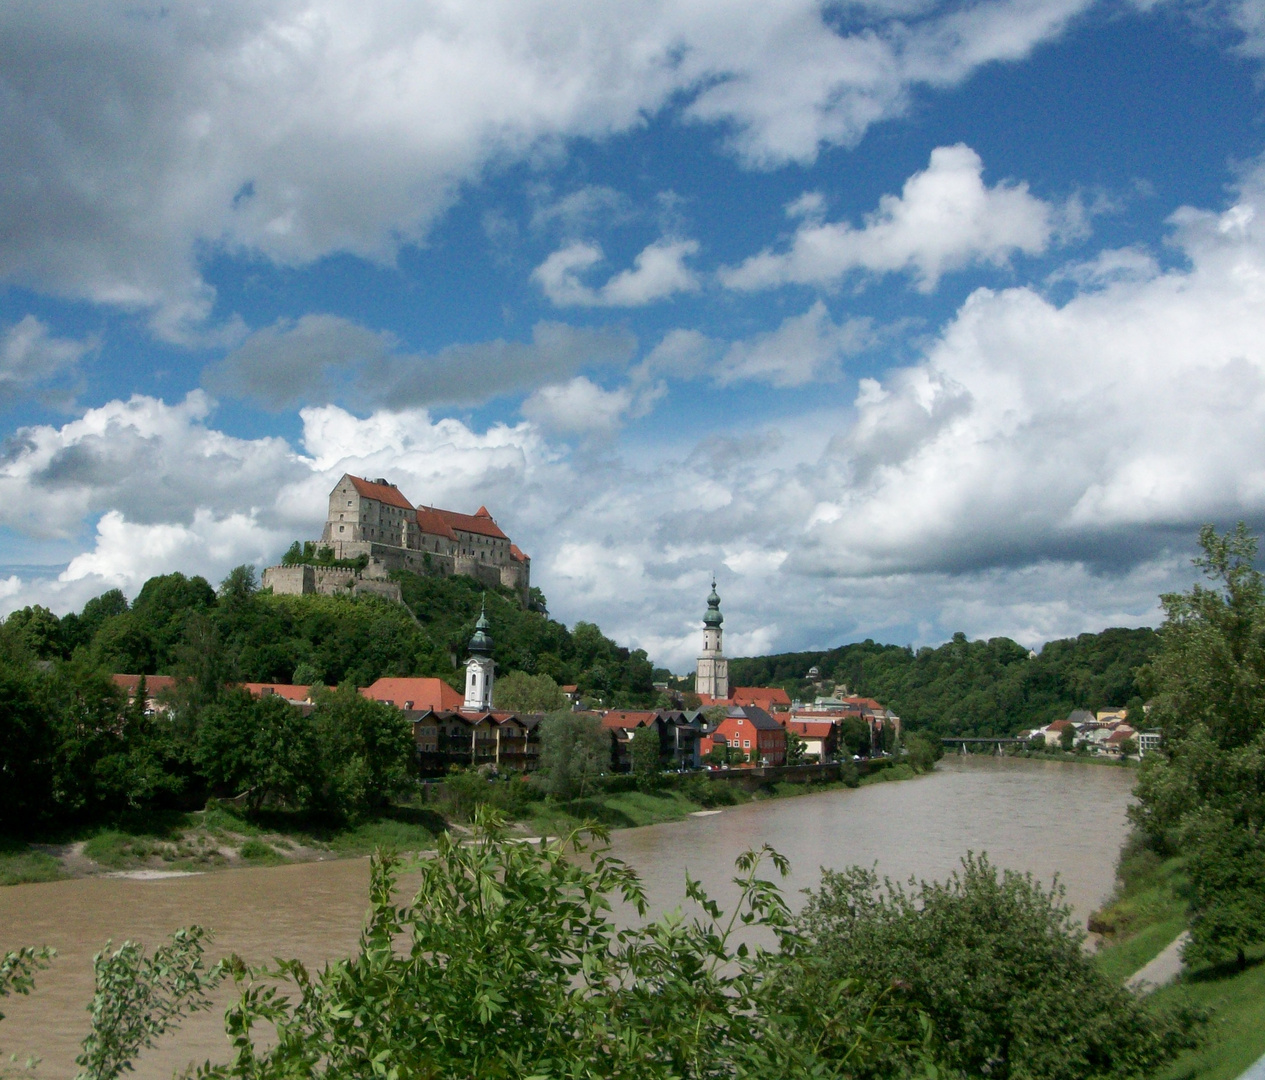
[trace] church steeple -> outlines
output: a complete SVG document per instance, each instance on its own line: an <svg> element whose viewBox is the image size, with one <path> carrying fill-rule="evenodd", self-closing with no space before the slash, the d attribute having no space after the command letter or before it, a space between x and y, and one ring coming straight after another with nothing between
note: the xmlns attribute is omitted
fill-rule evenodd
<svg viewBox="0 0 1265 1080"><path fill-rule="evenodd" d="M486 615L486 599L468 646L470 655L467 662L466 692L462 709L479 712L488 712L493 706L494 662L491 657L493 641L489 633L490 625Z"/></svg>
<svg viewBox="0 0 1265 1080"><path fill-rule="evenodd" d="M713 575L711 592L707 599L707 610L703 618L704 626L704 639L703 650L698 658L696 671L695 692L701 695L707 695L714 699L727 699L729 694L727 664L722 651L722 630L723 616L720 611L720 598L717 592L715 579Z"/></svg>

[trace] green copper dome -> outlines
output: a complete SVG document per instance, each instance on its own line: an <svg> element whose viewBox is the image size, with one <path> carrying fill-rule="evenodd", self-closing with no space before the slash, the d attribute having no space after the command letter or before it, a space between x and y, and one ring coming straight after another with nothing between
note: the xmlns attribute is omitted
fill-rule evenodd
<svg viewBox="0 0 1265 1080"><path fill-rule="evenodd" d="M720 598L716 590L716 583L713 579L711 592L707 600L708 609L703 619L706 627L719 627L723 622L723 616L719 610Z"/></svg>
<svg viewBox="0 0 1265 1080"><path fill-rule="evenodd" d="M475 632L470 640L468 648L471 654L490 655L493 647L493 642L489 633L490 625L486 617L485 608L481 607L481 613L476 625Z"/></svg>

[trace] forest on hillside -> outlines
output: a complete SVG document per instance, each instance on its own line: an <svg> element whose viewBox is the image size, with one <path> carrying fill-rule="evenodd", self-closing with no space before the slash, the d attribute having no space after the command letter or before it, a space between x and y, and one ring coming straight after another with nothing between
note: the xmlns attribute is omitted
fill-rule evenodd
<svg viewBox="0 0 1265 1080"><path fill-rule="evenodd" d="M241 680L365 686L381 676L439 676L462 689L464 652L482 603L487 604L499 672L547 676L558 684L576 684L589 702L619 709L671 704L653 685L656 681L689 687L653 665L644 650L619 646L592 623L580 621L570 628L549 617L539 591L526 609L509 589L486 589L470 578L398 574L404 606L375 597L279 596L258 588L252 567L233 570L217 588L201 577L174 573L150 578L132 603L117 589L89 601L82 611L60 617L39 606L13 612L0 627L0 643L38 662L74 661L103 672L182 675L207 687ZM835 684L880 701L900 715L909 727L944 734L1005 735L1064 716L1072 709L1139 705L1145 694L1146 664L1159 645L1151 629L1111 629L1048 643L1037 656L1008 638L970 641L961 632L939 647L912 648L865 641L831 649L730 660L730 685L781 685L795 698L808 700ZM814 665L820 674L817 686L805 677Z"/></svg>
<svg viewBox="0 0 1265 1080"><path fill-rule="evenodd" d="M173 573L150 578L132 603L116 588L88 602L82 611L60 617L38 605L13 612L0 628L0 638L20 652L42 662L75 660L109 673L180 675L205 684L245 681L364 686L383 676L438 676L463 689L466 647L482 604L486 603L500 671L548 675L560 684L576 684L591 697L613 707L650 706L655 700L653 682L668 672L656 674L644 651L624 648L603 635L595 624L580 621L571 630L543 612L543 597L526 610L510 589L487 589L470 578L397 574L405 602L403 606L373 596L357 597L275 595L258 587L252 567L234 569L216 589L202 577Z"/></svg>
<svg viewBox="0 0 1265 1080"><path fill-rule="evenodd" d="M1159 648L1159 635L1153 629L1116 628L1047 643L1034 658L1026 648L1007 638L970 641L961 632L939 647L914 648L879 644L869 639L829 650L730 660L730 684L783 686L792 697L809 700L821 690L805 676L813 666L819 669L819 683L846 685L848 692L874 698L898 713L909 728L928 730L941 735L1007 735L1021 729L1044 725L1076 708L1097 709L1126 706L1139 709L1146 694L1147 663Z"/></svg>

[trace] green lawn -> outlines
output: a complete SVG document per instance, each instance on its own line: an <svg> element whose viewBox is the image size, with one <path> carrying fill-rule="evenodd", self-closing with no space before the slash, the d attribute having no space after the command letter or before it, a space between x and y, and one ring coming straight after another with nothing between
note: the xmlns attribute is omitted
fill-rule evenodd
<svg viewBox="0 0 1265 1080"><path fill-rule="evenodd" d="M560 835L586 822L595 822L610 828L634 827L682 819L701 807L677 791L661 790L652 792L633 791L599 795L562 804L541 802L533 803L521 821L530 831L544 835Z"/></svg>
<svg viewBox="0 0 1265 1080"><path fill-rule="evenodd" d="M0 886L59 880L66 876L62 871L60 862L52 855L24 848L0 850Z"/></svg>
<svg viewBox="0 0 1265 1080"><path fill-rule="evenodd" d="M1196 972L1174 985L1156 992L1152 999L1159 1006L1194 1004L1209 1010L1211 1015L1205 1038L1200 1046L1181 1055L1173 1065L1155 1080L1234 1080L1265 1053L1265 950L1256 950L1245 972L1212 971Z"/></svg>
<svg viewBox="0 0 1265 1080"><path fill-rule="evenodd" d="M1120 860L1117 891L1109 903L1090 917L1090 928L1103 934L1102 945L1096 957L1098 963L1110 977L1122 981L1145 965L1173 941L1186 925L1186 879L1183 861L1179 858L1161 859L1132 838L1123 848Z"/></svg>
<svg viewBox="0 0 1265 1080"><path fill-rule="evenodd" d="M1233 1080L1265 1053L1265 948L1252 955L1253 962L1244 973L1229 968L1206 969L1184 975L1179 982L1154 992L1150 1000L1159 1008L1195 1006L1207 1011L1211 1017L1199 1047L1185 1053L1155 1080ZM1118 891L1111 901L1092 917L1091 924L1107 933L1095 961L1114 980L1124 981L1171 943L1186 926L1186 874L1181 858L1160 859L1134 841L1122 850Z"/></svg>

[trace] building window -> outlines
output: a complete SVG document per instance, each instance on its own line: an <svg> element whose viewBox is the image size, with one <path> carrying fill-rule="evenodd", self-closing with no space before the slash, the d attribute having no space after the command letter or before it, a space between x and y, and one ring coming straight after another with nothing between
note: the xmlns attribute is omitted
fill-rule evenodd
<svg viewBox="0 0 1265 1080"><path fill-rule="evenodd" d="M750 747L750 740L744 740L743 744L744 748L749 749Z"/></svg>

